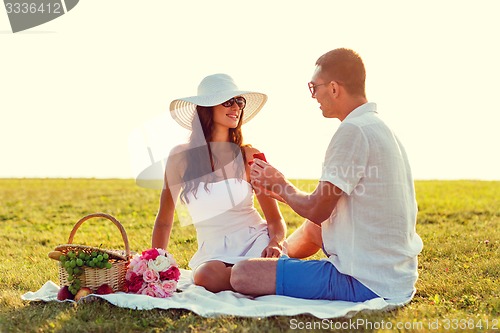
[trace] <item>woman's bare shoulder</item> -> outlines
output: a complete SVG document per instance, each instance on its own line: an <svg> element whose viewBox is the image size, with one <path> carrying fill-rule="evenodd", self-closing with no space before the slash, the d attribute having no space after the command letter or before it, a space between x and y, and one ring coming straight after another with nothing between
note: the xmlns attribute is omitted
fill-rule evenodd
<svg viewBox="0 0 500 333"><path fill-rule="evenodd" d="M187 144L181 144L177 145L171 149L167 160L167 166L176 168L180 168L186 165L186 152L187 152L189 148L189 144L185 143Z"/></svg>
<svg viewBox="0 0 500 333"><path fill-rule="evenodd" d="M250 145L246 145L242 147L244 153L247 160L252 160L253 158L253 154L261 153L260 152L260 150Z"/></svg>
<svg viewBox="0 0 500 333"><path fill-rule="evenodd" d="M182 143L184 144L179 144L173 147L170 152L170 155L173 155L178 154L184 152L188 149L189 145L188 143Z"/></svg>

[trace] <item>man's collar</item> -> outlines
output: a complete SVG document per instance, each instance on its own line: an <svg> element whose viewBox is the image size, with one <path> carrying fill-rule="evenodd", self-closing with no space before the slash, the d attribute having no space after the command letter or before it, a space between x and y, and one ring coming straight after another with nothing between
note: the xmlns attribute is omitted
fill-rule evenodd
<svg viewBox="0 0 500 333"><path fill-rule="evenodd" d="M348 115L344 120L350 119L353 118L360 116L369 112L373 112L377 113L377 107L376 103L370 102L366 102L368 103L363 104L356 108L348 114Z"/></svg>

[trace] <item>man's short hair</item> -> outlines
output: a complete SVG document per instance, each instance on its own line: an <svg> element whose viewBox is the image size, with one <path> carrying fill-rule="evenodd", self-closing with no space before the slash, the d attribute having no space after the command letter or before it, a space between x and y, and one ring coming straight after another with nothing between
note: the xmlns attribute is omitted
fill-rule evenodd
<svg viewBox="0 0 500 333"><path fill-rule="evenodd" d="M359 95L365 97L365 84L366 74L363 62L360 56L354 50L343 48L339 48L328 52L323 55L316 61L316 65L321 67L320 75L327 81L336 81L343 85L348 93L352 95Z"/></svg>

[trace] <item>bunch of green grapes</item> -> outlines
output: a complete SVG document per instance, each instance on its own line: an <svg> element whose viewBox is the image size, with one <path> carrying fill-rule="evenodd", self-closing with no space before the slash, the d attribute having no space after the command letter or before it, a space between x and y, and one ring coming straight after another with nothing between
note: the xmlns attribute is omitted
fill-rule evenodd
<svg viewBox="0 0 500 333"><path fill-rule="evenodd" d="M68 289L74 296L81 287L81 281L79 277L83 272L83 266L94 268L104 268L108 269L112 267L112 264L108 261L109 257L107 253L96 251L92 251L90 255L82 251L82 252L69 251L66 255L61 255L59 259L62 266L68 274L67 280L71 283Z"/></svg>

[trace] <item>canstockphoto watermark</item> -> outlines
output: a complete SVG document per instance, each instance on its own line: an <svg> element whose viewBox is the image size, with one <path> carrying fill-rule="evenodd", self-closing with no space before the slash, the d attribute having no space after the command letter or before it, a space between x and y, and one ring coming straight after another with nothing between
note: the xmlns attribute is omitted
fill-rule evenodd
<svg viewBox="0 0 500 333"><path fill-rule="evenodd" d="M424 321L414 320L405 322L401 321L394 322L381 320L382 321L373 321L361 318L356 319L352 318L344 321L336 321L329 319L306 321L300 321L294 318L290 320L289 324L291 330L329 330L333 331L346 330L372 330L395 331L407 330L408 331L462 331L466 330L495 331L500 331L500 320L497 318L493 319L473 318L456 318L452 319L444 318L442 319L438 318Z"/></svg>
<svg viewBox="0 0 500 333"><path fill-rule="evenodd" d="M379 178L379 171L377 165L371 166L353 165L331 166L327 166L323 165L323 175L327 175L329 177L339 177L345 179L347 178L352 179L370 178L375 179Z"/></svg>
<svg viewBox="0 0 500 333"><path fill-rule="evenodd" d="M300 181L294 185L299 188L306 193L311 193L316 191L322 195L328 195L332 194L337 195L342 195L344 192L340 189L336 187L318 187L318 183L312 183L308 182L301 185ZM294 189L288 186L284 186L277 184L268 184L265 180L262 184L264 188L282 197L286 197L295 193ZM365 186L361 185L356 188L356 193L360 195L364 193L364 187ZM255 187L254 190L257 196L261 194L261 193L265 193L265 190L259 187Z"/></svg>
<svg viewBox="0 0 500 333"><path fill-rule="evenodd" d="M389 321L372 321L365 319L360 318L356 319L350 319L346 321L336 321L329 319L325 319L318 321L300 321L296 319L291 319L289 323L292 330L330 330L334 331L341 330L360 330L364 329L373 330L423 330L425 326L423 322L418 321L406 322L398 322L394 323Z"/></svg>
<svg viewBox="0 0 500 333"><path fill-rule="evenodd" d="M378 168L375 166L367 168L362 167L356 168L351 167L341 168L331 168L332 172L323 172L323 176L327 179L335 179L352 180L351 184L357 182L350 194L354 194L358 196L363 196L366 192L366 185L370 185L373 180L378 177ZM273 192L281 197L285 197L294 193L293 189L289 187L276 184L272 184L265 179L281 178L281 174L277 171L274 175L272 169L268 168L263 172L264 179L261 184L262 187L269 191ZM345 192L337 187L318 187L317 183L306 182L301 185L299 180L295 186L308 193L316 192L322 195L328 194L341 195ZM263 189L258 187L254 188L257 195L264 193ZM364 183L359 181L363 178L367 179Z"/></svg>
<svg viewBox="0 0 500 333"><path fill-rule="evenodd" d="M79 0L4 0L5 9L7 13L13 33L29 29L51 21L65 14L74 8L78 4Z"/></svg>

